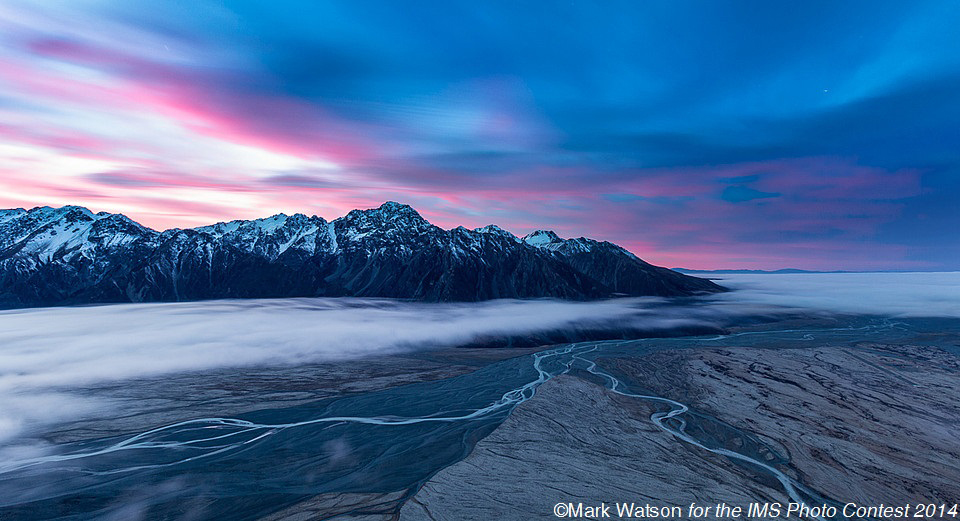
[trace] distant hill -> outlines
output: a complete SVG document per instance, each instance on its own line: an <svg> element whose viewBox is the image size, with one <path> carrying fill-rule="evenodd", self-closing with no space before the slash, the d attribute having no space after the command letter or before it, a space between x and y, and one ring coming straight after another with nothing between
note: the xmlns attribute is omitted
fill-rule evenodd
<svg viewBox="0 0 960 521"><path fill-rule="evenodd" d="M776 270L759 270L737 269L700 270L687 269L683 268L673 268L673 271L690 274L779 274L802 273L851 273L848 271L815 271L789 268Z"/></svg>
<svg viewBox="0 0 960 521"><path fill-rule="evenodd" d="M725 291L713 282L651 265L615 244L585 238L563 239L552 231L538 230L521 239L494 225L472 230L461 227L446 231L428 222L409 206L389 201L375 209L355 210L331 222L315 216L281 214L262 219L225 222L193 229L151 230L120 214L96 213L79 206L0 210L0 308L118 302L182 301L199 299L334 296L385 297L431 301L474 301L501 298L540 298L594 299L616 296L682 296Z"/></svg>
<svg viewBox="0 0 960 521"><path fill-rule="evenodd" d="M675 271L681 273L693 273L705 275L717 275L741 273L773 274L782 273L857 273L859 272L844 270L825 271L807 270L799 270L795 268L786 268L779 270L692 270L685 268L671 268ZM881 272L884 273L891 273L889 272Z"/></svg>

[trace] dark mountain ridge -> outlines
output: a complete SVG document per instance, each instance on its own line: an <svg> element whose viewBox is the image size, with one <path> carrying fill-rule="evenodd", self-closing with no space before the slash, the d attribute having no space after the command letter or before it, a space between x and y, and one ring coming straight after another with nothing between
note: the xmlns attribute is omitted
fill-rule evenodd
<svg viewBox="0 0 960 521"><path fill-rule="evenodd" d="M118 302L178 301L223 298L250 298L327 296L386 297L432 301L474 301L501 298L540 298L593 299L617 296L685 296L725 290L714 283L649 264L615 244L583 238L563 240L553 232L540 230L519 238L494 225L472 230L461 227L446 231L428 222L409 206L388 201L376 209L355 210L331 222L315 216L281 214L251 221L237 220L191 229L151 230L120 214L98 213L77 206L0 210L0 308Z"/></svg>

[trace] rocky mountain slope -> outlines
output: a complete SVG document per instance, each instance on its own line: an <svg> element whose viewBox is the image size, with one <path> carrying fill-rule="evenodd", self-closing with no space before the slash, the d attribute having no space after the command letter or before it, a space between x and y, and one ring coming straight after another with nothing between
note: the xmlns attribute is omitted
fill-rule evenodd
<svg viewBox="0 0 960 521"><path fill-rule="evenodd" d="M724 290L714 283L648 264L615 244L582 238L564 240L551 231L537 231L521 239L493 225L473 230L460 227L447 231L429 223L410 206L389 202L375 209L357 210L332 221L296 213L248 221L240 220L192 229L150 230L120 214L94 213L83 207L73 207L0 210L0 308L114 302L178 301L218 298L239 298L331 296L387 297L435 301L473 301L500 298L546 297L584 299L629 295L683 296Z"/></svg>

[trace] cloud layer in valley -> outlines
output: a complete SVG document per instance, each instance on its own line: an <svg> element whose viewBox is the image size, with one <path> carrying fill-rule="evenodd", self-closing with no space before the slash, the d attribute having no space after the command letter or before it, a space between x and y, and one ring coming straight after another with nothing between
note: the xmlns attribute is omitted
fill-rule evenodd
<svg viewBox="0 0 960 521"><path fill-rule="evenodd" d="M91 388L116 383L127 385L135 379L234 368L293 366L468 344L485 339L532 335L559 330L630 329L657 330L725 327L746 316L802 312L871 314L899 317L935 316L960 318L960 272L946 273L891 273L722 275L720 282L736 290L691 303L651 299L622 299L594 302L502 300L468 304L431 304L372 299L291 299L152 304L129 304L85 307L30 309L0 312L0 441L15 442L17 437L52 423L74 420L106 411L114 405L99 402Z"/></svg>
<svg viewBox="0 0 960 521"><path fill-rule="evenodd" d="M602 302L520 301L504 300L473 304L424 304L383 300L339 299L284 299L276 300L222 301L32 309L0 312L0 440L13 435L32 422L52 421L81 413L93 405L77 398L70 390L87 386L154 376L232 367L279 366L344 360L406 351L467 344L480 339L527 335L563 329L624 327L631 324L644 329L664 329L705 324L701 318L650 309L658 299L634 299Z"/></svg>
<svg viewBox="0 0 960 521"><path fill-rule="evenodd" d="M807 273L785 274L729 274L717 275L717 282L736 291L716 297L719 301L743 305L806 309L839 313L864 314L900 317L941 317L960 318L960 272L941 272L937 273Z"/></svg>

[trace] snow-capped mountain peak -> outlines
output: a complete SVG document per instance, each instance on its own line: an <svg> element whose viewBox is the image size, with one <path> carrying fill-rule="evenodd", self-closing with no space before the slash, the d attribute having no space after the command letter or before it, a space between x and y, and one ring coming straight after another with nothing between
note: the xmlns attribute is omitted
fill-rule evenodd
<svg viewBox="0 0 960 521"><path fill-rule="evenodd" d="M442 230L428 222L418 212L408 205L392 202L386 202L377 208L362 210L352 210L345 216L334 220L334 228L337 234L346 240L353 242L366 241L372 238L379 240L387 240L392 243L402 242L406 238L411 238L419 240L433 236L437 236Z"/></svg>
<svg viewBox="0 0 960 521"><path fill-rule="evenodd" d="M494 224L492 224L479 228L474 229L473 232L497 236L501 236L518 242L522 240L516 236L508 231L505 230Z"/></svg>
<svg viewBox="0 0 960 521"><path fill-rule="evenodd" d="M548 230L537 230L523 237L523 242L529 245L540 248L553 249L550 247L563 241L555 232Z"/></svg>
<svg viewBox="0 0 960 521"><path fill-rule="evenodd" d="M376 208L364 210L352 210L344 219L354 216L363 216L370 220L385 222L399 221L417 223L426 221L417 211L410 206L392 201L389 201Z"/></svg>
<svg viewBox="0 0 960 521"><path fill-rule="evenodd" d="M41 262L50 262L57 258L73 259L78 256L90 259L95 258L100 250L115 248L154 233L122 215L103 212L95 214L86 208L78 206L66 206L58 208L43 206L26 211L21 209L4 212L0 224L0 258L14 253L26 258Z"/></svg>

